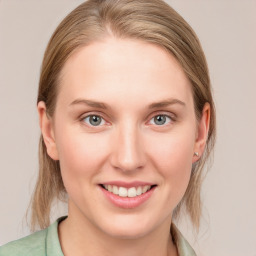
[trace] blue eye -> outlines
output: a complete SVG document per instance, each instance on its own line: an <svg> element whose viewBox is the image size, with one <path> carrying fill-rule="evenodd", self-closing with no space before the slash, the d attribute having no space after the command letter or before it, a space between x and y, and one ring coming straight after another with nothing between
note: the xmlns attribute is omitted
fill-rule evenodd
<svg viewBox="0 0 256 256"><path fill-rule="evenodd" d="M91 126L98 126L103 122L104 125L105 121L102 117L101 117L97 115L90 115L86 117L82 120Z"/></svg>
<svg viewBox="0 0 256 256"><path fill-rule="evenodd" d="M165 124L166 124L167 121L169 120L169 121L168 123L172 121L172 120L169 116L165 115L158 115L154 117L150 120L152 120L155 122L153 123L150 121L150 124L157 124L155 125L161 126Z"/></svg>

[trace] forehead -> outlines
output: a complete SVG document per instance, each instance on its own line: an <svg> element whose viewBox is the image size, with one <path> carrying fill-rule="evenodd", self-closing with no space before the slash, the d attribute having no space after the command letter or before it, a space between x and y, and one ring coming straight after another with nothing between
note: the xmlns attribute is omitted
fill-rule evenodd
<svg viewBox="0 0 256 256"><path fill-rule="evenodd" d="M103 41L98 41L83 47L74 53L65 64L62 70L60 78L60 87L59 96L67 101L71 101L81 97L90 98L96 98L103 101L106 100L123 103L130 103L138 101L142 102L146 100L151 101L155 101L159 99L168 97L177 98L190 104L192 99L191 85L183 70L177 60L169 53L164 49L157 45L138 40L124 39L118 39L109 37Z"/></svg>

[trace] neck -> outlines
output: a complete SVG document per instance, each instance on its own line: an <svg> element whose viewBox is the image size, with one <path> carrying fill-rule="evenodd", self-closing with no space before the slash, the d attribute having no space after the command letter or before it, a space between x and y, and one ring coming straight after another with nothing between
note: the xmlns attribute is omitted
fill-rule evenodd
<svg viewBox="0 0 256 256"><path fill-rule="evenodd" d="M163 256L178 256L177 251L171 236L170 229L171 220L169 219L159 227L146 235L138 238L130 238L128 239L111 236L99 229L83 216L79 217L70 213L68 218L61 222L59 226L59 237L62 249L65 256L74 256L72 255L80 256L84 255L91 256L99 255L106 256L156 256L154 255Z"/></svg>

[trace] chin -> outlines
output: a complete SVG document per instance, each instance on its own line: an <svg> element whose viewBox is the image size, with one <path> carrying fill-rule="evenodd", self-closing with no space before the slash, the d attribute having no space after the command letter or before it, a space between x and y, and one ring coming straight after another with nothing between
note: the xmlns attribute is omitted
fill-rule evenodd
<svg viewBox="0 0 256 256"><path fill-rule="evenodd" d="M142 228L141 229L137 228L133 228L129 227L129 228L120 227L119 229L117 228L113 229L109 232L107 232L109 236L114 237L112 238L127 239L136 239L144 237L149 233L150 233L149 230L146 230Z"/></svg>
<svg viewBox="0 0 256 256"><path fill-rule="evenodd" d="M148 221L144 221L133 219L122 218L122 220L118 219L117 219L112 220L112 222L106 225L103 230L104 232L105 233L114 238L125 239L135 239L144 237L147 235L151 233L154 228L154 225Z"/></svg>

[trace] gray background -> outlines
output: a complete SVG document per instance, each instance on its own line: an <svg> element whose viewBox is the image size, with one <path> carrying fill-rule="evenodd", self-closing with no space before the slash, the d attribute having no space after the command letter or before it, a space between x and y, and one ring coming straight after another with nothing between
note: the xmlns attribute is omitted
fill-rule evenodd
<svg viewBox="0 0 256 256"><path fill-rule="evenodd" d="M196 250L199 256L256 256L256 250L256 98L256 63L256 0L216 0L193 0L189 1L181 0L166 1L177 10L190 24L199 36L208 60L217 108L218 135L213 166L209 172L203 187L204 214L201 229L197 239L193 238L190 226L184 221L180 223L180 228ZM34 185L37 173L37 149L39 134L38 121L36 109L36 98L40 67L44 50L51 34L62 18L82 1L74 0L45 1L25 0L0 0L0 159L1 163L0 178L0 245L29 233L24 217ZM64 213L60 210L55 210L52 216L52 221L60 214Z"/></svg>

